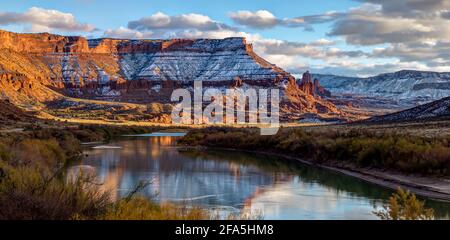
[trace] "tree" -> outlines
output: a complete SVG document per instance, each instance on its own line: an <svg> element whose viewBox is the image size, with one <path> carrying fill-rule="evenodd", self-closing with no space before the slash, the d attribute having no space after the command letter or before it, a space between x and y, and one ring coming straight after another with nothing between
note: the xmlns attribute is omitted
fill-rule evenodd
<svg viewBox="0 0 450 240"><path fill-rule="evenodd" d="M428 209L424 207L424 202L417 199L415 194L411 193L400 188L398 188L397 192L390 197L388 205L384 206L382 211L374 211L374 214L381 218L383 220L434 220L434 213L433 209Z"/></svg>

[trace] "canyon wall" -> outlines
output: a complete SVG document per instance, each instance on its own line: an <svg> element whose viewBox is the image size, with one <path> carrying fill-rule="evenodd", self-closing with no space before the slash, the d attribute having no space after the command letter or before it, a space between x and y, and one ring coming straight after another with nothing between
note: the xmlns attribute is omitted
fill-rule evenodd
<svg viewBox="0 0 450 240"><path fill-rule="evenodd" d="M47 68L38 70L46 84L63 93L75 97L81 97L111 100L125 100L133 102L150 101L161 98L162 95L167 95L168 90L185 85L192 85L193 80L202 80L205 86L228 86L233 84L237 77L247 84L262 86L278 85L282 82L293 78L289 73L257 56L253 51L251 44L247 44L245 38L207 39L136 40L116 39L90 39L74 36L62 36L45 33L39 34L22 34L0 31L0 49L24 55ZM8 67L11 63L2 63L3 70L18 71L18 69ZM30 77L37 76L32 73Z"/></svg>
<svg viewBox="0 0 450 240"><path fill-rule="evenodd" d="M246 43L245 38L203 39L137 40L104 38L100 39L88 39L77 36L63 36L45 33L37 34L20 34L0 30L0 73L10 77L1 80L2 98L8 98L15 102L21 98L42 102L51 101L64 95L70 97L132 103L169 102L173 89L181 87L192 89L193 81L201 80L204 87L213 87L224 89L232 87L277 88L281 90L283 100L293 104L284 104L288 112L339 113L334 105L321 98L323 90L311 82L311 86L306 87L298 84L293 76L277 66L266 61L255 53L251 44Z"/></svg>

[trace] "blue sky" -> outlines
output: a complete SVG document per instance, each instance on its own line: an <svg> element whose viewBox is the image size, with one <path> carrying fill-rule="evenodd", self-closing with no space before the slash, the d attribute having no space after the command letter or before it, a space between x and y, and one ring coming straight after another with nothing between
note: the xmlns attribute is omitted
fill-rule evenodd
<svg viewBox="0 0 450 240"><path fill-rule="evenodd" d="M250 1L236 0L218 1L196 0L162 0L148 1L138 0L118 1L82 0L48 1L22 1L0 2L0 28L17 32L48 32L67 35L82 35L90 38L105 37L130 38L165 38L178 37L201 38L218 38L236 36L247 37L248 41L253 43L256 52L276 64L295 74L309 69L314 72L364 76L405 69L448 71L449 56L443 54L450 46L444 39L450 35L450 31L447 26L450 20L450 1L442 0L404 0L400 1L382 0L266 0Z"/></svg>

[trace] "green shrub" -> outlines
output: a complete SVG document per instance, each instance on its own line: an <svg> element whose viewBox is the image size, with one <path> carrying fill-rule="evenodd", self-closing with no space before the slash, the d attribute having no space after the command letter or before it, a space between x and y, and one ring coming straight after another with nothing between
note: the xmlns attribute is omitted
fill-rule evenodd
<svg viewBox="0 0 450 240"><path fill-rule="evenodd" d="M385 169L393 169L409 173L436 174L447 174L450 169L450 146L447 138L428 139L428 138L392 133L378 133L354 129L346 132L330 131L326 132L312 131L305 131L301 129L282 129L274 136L260 136L256 129L212 128L207 128L192 131L180 140L180 144L231 148L260 151L270 151L312 160L318 162L346 162L362 167L373 167Z"/></svg>
<svg viewBox="0 0 450 240"><path fill-rule="evenodd" d="M383 220L430 220L434 219L434 213L433 209L428 209L424 207L424 203L416 198L415 194L403 190L399 188L396 193L391 196L388 203L382 211L376 211L373 213Z"/></svg>

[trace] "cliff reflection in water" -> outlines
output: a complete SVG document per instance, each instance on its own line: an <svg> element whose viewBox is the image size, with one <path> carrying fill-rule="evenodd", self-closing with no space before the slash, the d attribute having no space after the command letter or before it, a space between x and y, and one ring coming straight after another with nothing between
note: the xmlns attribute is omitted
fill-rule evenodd
<svg viewBox="0 0 450 240"><path fill-rule="evenodd" d="M268 186L281 179L288 179L292 176L277 172L271 173L261 170L258 166L243 165L236 161L224 161L220 159L206 159L200 155L196 156L184 151L179 151L174 145L175 137L151 137L149 138L139 138L131 140L123 140L112 143L111 146L121 146L120 150L116 148L90 149L85 152L89 155L83 161L83 165L93 166L96 170L97 178L112 192L114 197L125 196L140 180L153 180L152 184L145 190L145 194L151 198L157 193L156 199L162 201L187 201L197 204L219 208L224 207L241 208L246 198L254 193L261 186Z"/></svg>
<svg viewBox="0 0 450 240"><path fill-rule="evenodd" d="M73 166L72 170L82 167L92 169L98 178L116 199L125 195L142 180L153 180L152 184L142 193L159 201L180 202L233 212L242 210L261 211L266 219L371 219L376 217L372 214L374 205L379 205L389 197L391 192L382 188L346 176L321 169L302 165L273 157L230 151L196 150L180 148L175 146L176 137L147 137L143 138L128 138L114 142L108 145L121 148L88 149L85 153L89 155L82 161L81 166ZM431 202L438 214L447 214L448 205Z"/></svg>

